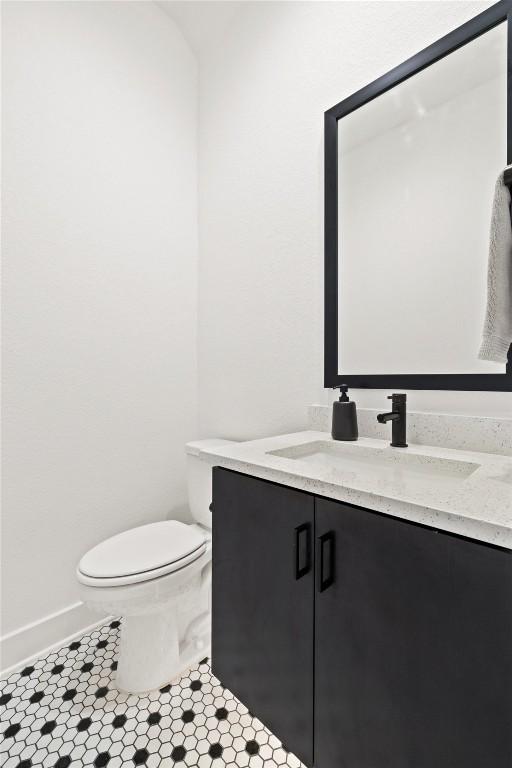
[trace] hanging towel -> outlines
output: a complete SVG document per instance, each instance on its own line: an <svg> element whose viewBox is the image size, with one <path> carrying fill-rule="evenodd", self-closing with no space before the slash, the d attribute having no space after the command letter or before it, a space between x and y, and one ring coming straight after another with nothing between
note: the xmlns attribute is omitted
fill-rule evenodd
<svg viewBox="0 0 512 768"><path fill-rule="evenodd" d="M506 363L509 348L512 343L512 230L510 206L511 198L509 189L504 183L504 174L501 173L496 182L491 221L487 285L487 302L482 341L478 357L483 360L488 360L500 363Z"/></svg>

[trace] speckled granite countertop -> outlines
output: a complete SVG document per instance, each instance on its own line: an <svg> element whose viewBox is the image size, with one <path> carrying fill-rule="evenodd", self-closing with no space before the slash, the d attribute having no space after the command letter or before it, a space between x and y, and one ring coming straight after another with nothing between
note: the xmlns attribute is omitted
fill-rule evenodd
<svg viewBox="0 0 512 768"><path fill-rule="evenodd" d="M319 495L375 510L389 515L490 543L512 550L512 457L487 453L410 444L407 449L391 449L387 441L366 437L360 438L357 444L333 442L329 433L310 430L274 437L224 445L201 451L200 457L214 466L220 466ZM355 446L370 455L378 451L387 459L382 466L365 466L359 455L357 462L350 461L350 450L338 446ZM324 451L333 451L333 457L325 461L305 456L301 445L321 441ZM428 465L441 465L443 460L450 460L448 474L429 475ZM406 452L412 469L399 466L396 458L399 452ZM284 450L294 457L287 457L271 453ZM462 465L458 462L469 462L472 466Z"/></svg>

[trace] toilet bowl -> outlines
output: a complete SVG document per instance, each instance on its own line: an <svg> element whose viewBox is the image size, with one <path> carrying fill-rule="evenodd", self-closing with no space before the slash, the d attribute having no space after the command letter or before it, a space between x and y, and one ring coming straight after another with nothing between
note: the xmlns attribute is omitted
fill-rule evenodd
<svg viewBox="0 0 512 768"><path fill-rule="evenodd" d="M87 606L103 613L122 617L116 684L119 689L131 693L140 693L162 687L209 653L211 628L211 493L211 466L199 459L200 449L230 442L223 440L207 440L187 443L187 481L190 512L194 522L189 524L174 520L156 522L130 529L101 542L82 557L76 571L82 599Z"/></svg>

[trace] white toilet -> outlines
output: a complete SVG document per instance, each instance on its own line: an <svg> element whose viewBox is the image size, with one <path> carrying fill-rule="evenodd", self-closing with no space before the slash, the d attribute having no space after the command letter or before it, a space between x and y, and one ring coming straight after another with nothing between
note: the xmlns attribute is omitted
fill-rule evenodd
<svg viewBox="0 0 512 768"><path fill-rule="evenodd" d="M211 621L211 513L209 507L212 497L211 465L198 459L200 449L224 444L230 441L216 439L187 443L187 477L190 512L195 522L191 524L170 520L153 523L125 531L102 542L85 554L78 565L77 574L83 600L91 609L123 617L116 680L119 690L136 693L156 689L171 681L190 666L209 653Z"/></svg>

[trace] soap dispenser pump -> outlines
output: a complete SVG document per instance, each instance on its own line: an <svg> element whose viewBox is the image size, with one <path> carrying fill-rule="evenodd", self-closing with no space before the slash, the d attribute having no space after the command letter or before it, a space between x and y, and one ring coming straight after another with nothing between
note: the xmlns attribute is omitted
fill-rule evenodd
<svg viewBox="0 0 512 768"><path fill-rule="evenodd" d="M356 403L350 400L347 394L348 386L344 384L339 387L340 391L339 400L333 403L332 424L332 429L331 433L334 440L347 441L354 441L358 439L358 429Z"/></svg>

